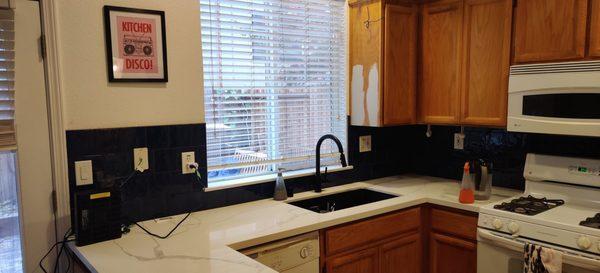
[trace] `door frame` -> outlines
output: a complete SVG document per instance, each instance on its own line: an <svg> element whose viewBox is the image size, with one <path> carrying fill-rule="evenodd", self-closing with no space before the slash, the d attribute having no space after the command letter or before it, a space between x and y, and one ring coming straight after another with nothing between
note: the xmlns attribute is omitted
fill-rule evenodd
<svg viewBox="0 0 600 273"><path fill-rule="evenodd" d="M40 9L41 27L44 46L44 60L47 100L48 115L50 126L51 161L54 185L54 199L57 233L62 235L69 229L71 224L70 217L70 211L67 156L64 120L64 107L62 101L62 82L60 72L60 65L58 49L60 44L57 38L57 29L56 20L57 8L54 1L49 1L39 0L40 4Z"/></svg>

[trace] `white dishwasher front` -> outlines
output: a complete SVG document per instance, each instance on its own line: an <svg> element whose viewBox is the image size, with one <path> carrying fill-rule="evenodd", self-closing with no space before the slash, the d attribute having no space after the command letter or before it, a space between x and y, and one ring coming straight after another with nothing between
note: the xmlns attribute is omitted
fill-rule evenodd
<svg viewBox="0 0 600 273"><path fill-rule="evenodd" d="M319 273L319 240L318 231L309 233L285 239L246 249L240 252L267 266L280 273Z"/></svg>

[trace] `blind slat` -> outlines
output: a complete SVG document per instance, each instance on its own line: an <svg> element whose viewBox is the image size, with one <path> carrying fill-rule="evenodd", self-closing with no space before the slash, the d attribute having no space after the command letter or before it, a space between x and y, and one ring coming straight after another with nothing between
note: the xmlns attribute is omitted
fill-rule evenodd
<svg viewBox="0 0 600 273"><path fill-rule="evenodd" d="M14 126L14 59L14 17L13 10L8 9L0 10L0 149L13 148L16 144L16 140Z"/></svg>

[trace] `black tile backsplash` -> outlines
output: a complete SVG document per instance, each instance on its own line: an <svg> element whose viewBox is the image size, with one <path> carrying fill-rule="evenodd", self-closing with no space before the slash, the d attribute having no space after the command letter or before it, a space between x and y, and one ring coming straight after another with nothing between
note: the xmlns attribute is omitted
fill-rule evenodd
<svg viewBox="0 0 600 273"><path fill-rule="evenodd" d="M121 184L133 171L133 149L139 147L148 147L149 170L136 174L121 188L123 215L126 221L139 221L187 212L213 208L273 197L274 183L266 183L210 192L203 192L201 184L196 181L193 175L181 175L180 157L182 152L194 151L205 180L206 176L206 131L205 124L180 125L68 131L67 136L70 187L72 193L76 190L75 185L74 162L81 160L93 160L94 183L92 187L107 189ZM355 181L387 176L406 172L410 164L402 143L393 140L411 130L405 127L385 128L374 128L350 126L348 130L348 155L350 164L355 168L349 171L329 173L324 188ZM297 192L311 190L314 176L286 180L286 184ZM358 136L372 134L373 145L371 153L358 153ZM84 186L77 189L87 189L91 186Z"/></svg>
<svg viewBox="0 0 600 273"><path fill-rule="evenodd" d="M466 136L464 150L453 150L453 135L460 132L460 127L450 126L432 126L432 138L425 137L426 126L414 126L414 138L411 143L412 149L411 163L414 173L448 178L457 180L461 178L464 161L481 158L493 163L494 168L493 185L518 189L524 189L523 169L527 153L536 153L563 156L584 157L600 159L600 138L535 134L507 132L503 129L466 127L464 132Z"/></svg>
<svg viewBox="0 0 600 273"><path fill-rule="evenodd" d="M214 208L273 197L274 182L209 192L204 192L201 185L206 182L206 124L179 125L67 131L67 141L70 185L72 194L75 190L74 161L93 160L94 188L118 187L133 171L133 148L149 147L149 170L135 175L121 189L124 221L130 222L150 219L188 212ZM353 126L348 126L348 159L354 170L330 173L324 187L329 187L346 183L406 173L415 173L459 180L463 163L469 159L484 158L494 163L494 185L521 189L524 185L522 176L526 152L532 152L561 155L600 158L600 138L573 137L546 135L511 133L501 129L481 128L466 128L465 150L453 150L453 134L460 131L460 127L444 126L433 126L432 138L425 137L426 126L416 125L380 128ZM202 184L192 174L181 175L180 153L194 150L203 177ZM297 192L311 190L314 176L286 180L286 184ZM358 145L360 135L372 135L372 152L359 153ZM84 186L77 189L87 189L91 186Z"/></svg>
<svg viewBox="0 0 600 273"><path fill-rule="evenodd" d="M99 189L121 189L123 216L130 221L136 221L174 214L175 210L169 206L174 195L202 193L202 183L206 183L206 151L205 124L183 125L120 128L110 129L66 131L69 169L69 177L71 193L75 190L75 177L74 162L81 160L92 160L94 181L94 185L77 187L79 189L85 189L93 187ZM194 151L203 181L198 181L194 174L181 175L181 152ZM133 148L148 147L148 154L149 170L132 175L134 167L133 158ZM131 177L127 183L123 184L130 175Z"/></svg>

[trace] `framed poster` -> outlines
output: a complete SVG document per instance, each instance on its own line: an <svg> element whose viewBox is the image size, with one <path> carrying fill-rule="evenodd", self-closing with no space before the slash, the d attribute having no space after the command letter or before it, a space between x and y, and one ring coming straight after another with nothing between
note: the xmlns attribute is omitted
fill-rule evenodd
<svg viewBox="0 0 600 273"><path fill-rule="evenodd" d="M104 6L105 35L107 52L107 65L109 82L167 82L168 78L166 48L165 27L165 15L163 11L148 10L109 6Z"/></svg>

